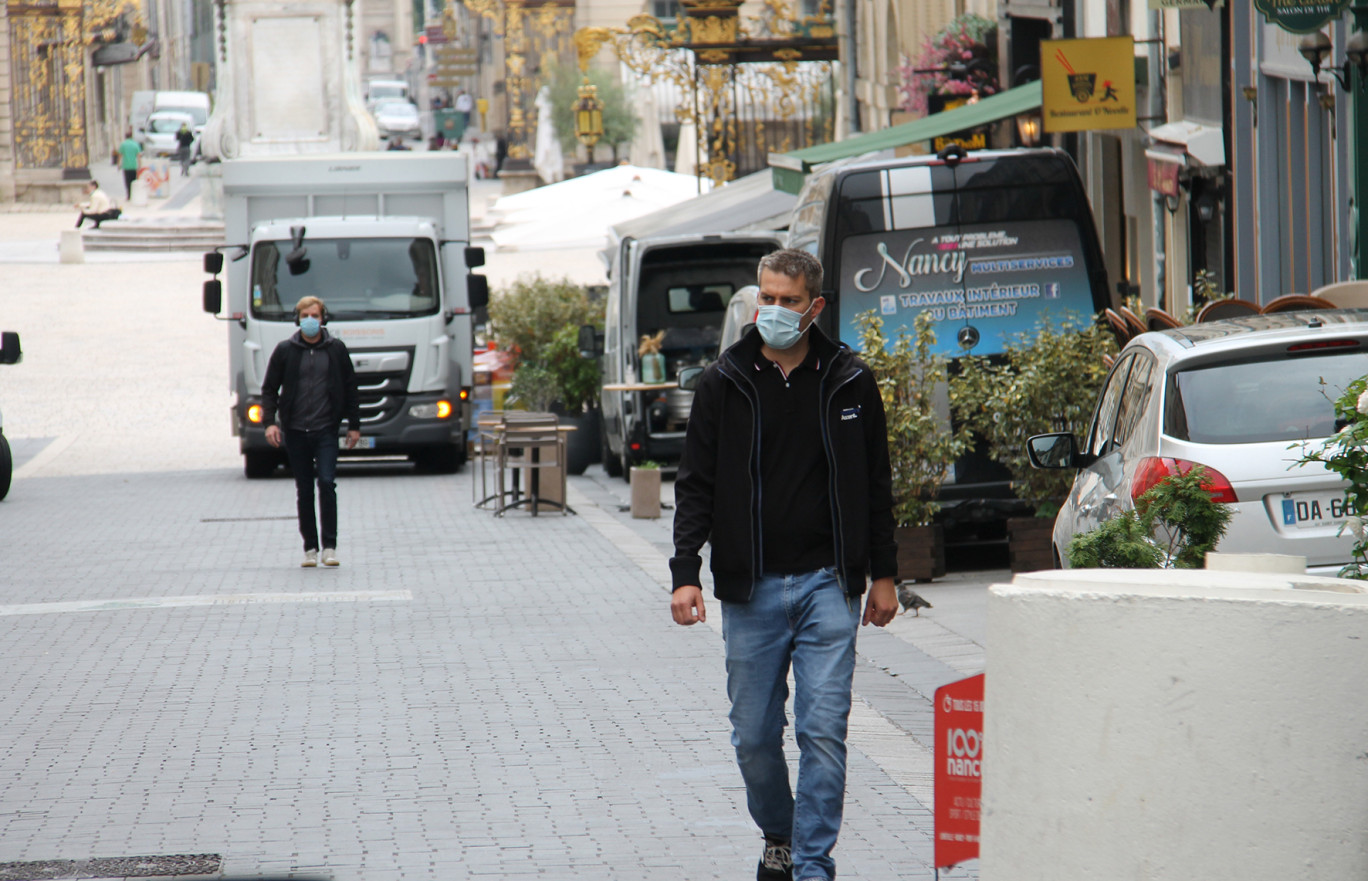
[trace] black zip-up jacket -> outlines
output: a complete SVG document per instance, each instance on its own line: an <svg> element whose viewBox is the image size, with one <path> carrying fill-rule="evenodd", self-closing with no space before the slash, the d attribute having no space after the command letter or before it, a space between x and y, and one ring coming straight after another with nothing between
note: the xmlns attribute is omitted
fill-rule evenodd
<svg viewBox="0 0 1368 881"><path fill-rule="evenodd" d="M263 382L263 426L275 424L278 413L282 428L290 429L294 413L295 395L303 352L311 346L303 340L301 332L296 332L290 338L279 343L271 355ZM316 344L329 358L328 397L330 420L334 426L340 426L345 418L349 431L360 431L359 395L353 366L344 343L322 329L322 342Z"/></svg>
<svg viewBox="0 0 1368 881"><path fill-rule="evenodd" d="M763 562L760 486L760 422L752 370L762 342L754 328L704 371L698 386L688 424L685 447L675 483L674 557L670 560L673 586L700 585L701 547L706 540L712 544L711 565L718 600L748 602ZM821 441L827 457L838 576L848 595L859 596L866 590L866 580L895 576L896 550L885 415L876 380L868 366L848 349L833 342L814 326L808 331L821 363L820 395L823 430Z"/></svg>

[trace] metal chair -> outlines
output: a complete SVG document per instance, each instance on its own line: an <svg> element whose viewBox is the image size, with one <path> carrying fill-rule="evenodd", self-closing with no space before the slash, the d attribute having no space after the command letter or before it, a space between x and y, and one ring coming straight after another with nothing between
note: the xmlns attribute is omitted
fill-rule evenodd
<svg viewBox="0 0 1368 881"><path fill-rule="evenodd" d="M566 488L567 445L564 432L558 430L558 417L548 413L524 413L513 411L505 413L498 439L498 497L501 501L494 514L501 517L510 509L526 505L535 517L543 504L558 507L563 515L572 511L565 502ZM542 498L540 482L545 471L554 473L559 482L559 500ZM512 501L504 502L506 496L512 496Z"/></svg>
<svg viewBox="0 0 1368 881"><path fill-rule="evenodd" d="M1327 309L1336 308L1332 302L1316 296L1301 294L1288 294L1277 297L1263 306L1262 312L1266 314L1291 311Z"/></svg>
<svg viewBox="0 0 1368 881"><path fill-rule="evenodd" d="M1134 336L1147 331L1148 329L1145 323L1130 309L1124 305L1118 307L1116 311L1123 319L1131 330L1131 335Z"/></svg>
<svg viewBox="0 0 1368 881"><path fill-rule="evenodd" d="M1110 308L1105 308L1104 317L1116 340L1119 349L1124 347L1134 335L1132 328L1122 315Z"/></svg>
<svg viewBox="0 0 1368 881"><path fill-rule="evenodd" d="M1146 325L1148 330L1155 331L1180 327L1181 322L1161 308L1148 308L1145 313Z"/></svg>
<svg viewBox="0 0 1368 881"><path fill-rule="evenodd" d="M478 492L476 482L472 475L472 502L474 507L482 507L498 496L489 494L488 470L491 462L496 463L497 446L498 438L503 422L505 411L492 409L479 412L476 418L474 443L472 453L479 469Z"/></svg>
<svg viewBox="0 0 1368 881"><path fill-rule="evenodd" d="M1326 300L1338 308L1359 308L1368 307L1368 280L1348 280L1326 285L1313 291L1310 295Z"/></svg>
<svg viewBox="0 0 1368 881"><path fill-rule="evenodd" d="M1258 314L1262 311L1257 303L1237 298L1226 298L1211 301L1204 305L1197 314L1195 320L1198 323L1217 320L1246 317Z"/></svg>

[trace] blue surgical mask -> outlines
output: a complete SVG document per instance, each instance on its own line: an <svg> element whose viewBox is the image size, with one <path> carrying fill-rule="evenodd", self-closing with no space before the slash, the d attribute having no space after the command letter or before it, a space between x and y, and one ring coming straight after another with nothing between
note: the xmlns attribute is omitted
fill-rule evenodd
<svg viewBox="0 0 1368 881"><path fill-rule="evenodd" d="M314 337L319 334L321 327L320 321L317 317L308 316L300 319L299 326L304 337Z"/></svg>
<svg viewBox="0 0 1368 881"><path fill-rule="evenodd" d="M794 346L801 338L805 331L801 327L802 318L812 309L811 304L805 312L799 313L779 305L761 305L757 310L756 326L765 344L776 350L786 350Z"/></svg>

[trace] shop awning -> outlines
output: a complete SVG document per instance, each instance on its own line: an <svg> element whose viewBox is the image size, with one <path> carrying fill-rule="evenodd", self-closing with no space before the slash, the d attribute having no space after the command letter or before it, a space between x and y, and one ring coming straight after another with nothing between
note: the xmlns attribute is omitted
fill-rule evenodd
<svg viewBox="0 0 1368 881"><path fill-rule="evenodd" d="M796 201L796 195L775 190L770 172L760 170L702 195L651 213L612 225L608 238L614 242L628 237L639 238L654 236L715 233L737 231L782 229L787 227L791 210Z"/></svg>
<svg viewBox="0 0 1368 881"><path fill-rule="evenodd" d="M817 165L867 153L896 148L949 135L1026 113L1039 108L1042 102L1042 87L1038 80L964 106L882 130L854 136L841 141L811 147L782 154L770 154L769 161L774 178L774 189L797 194L807 174Z"/></svg>

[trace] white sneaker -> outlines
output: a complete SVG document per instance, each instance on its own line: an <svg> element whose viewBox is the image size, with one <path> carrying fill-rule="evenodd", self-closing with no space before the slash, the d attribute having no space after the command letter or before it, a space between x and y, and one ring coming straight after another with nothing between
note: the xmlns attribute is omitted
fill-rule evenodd
<svg viewBox="0 0 1368 881"><path fill-rule="evenodd" d="M318 551L314 550L306 550L301 566L304 568L315 568L318 564Z"/></svg>
<svg viewBox="0 0 1368 881"><path fill-rule="evenodd" d="M339 560L337 559L335 550L331 548L324 548L322 552L322 562L324 566L335 567L340 565Z"/></svg>

